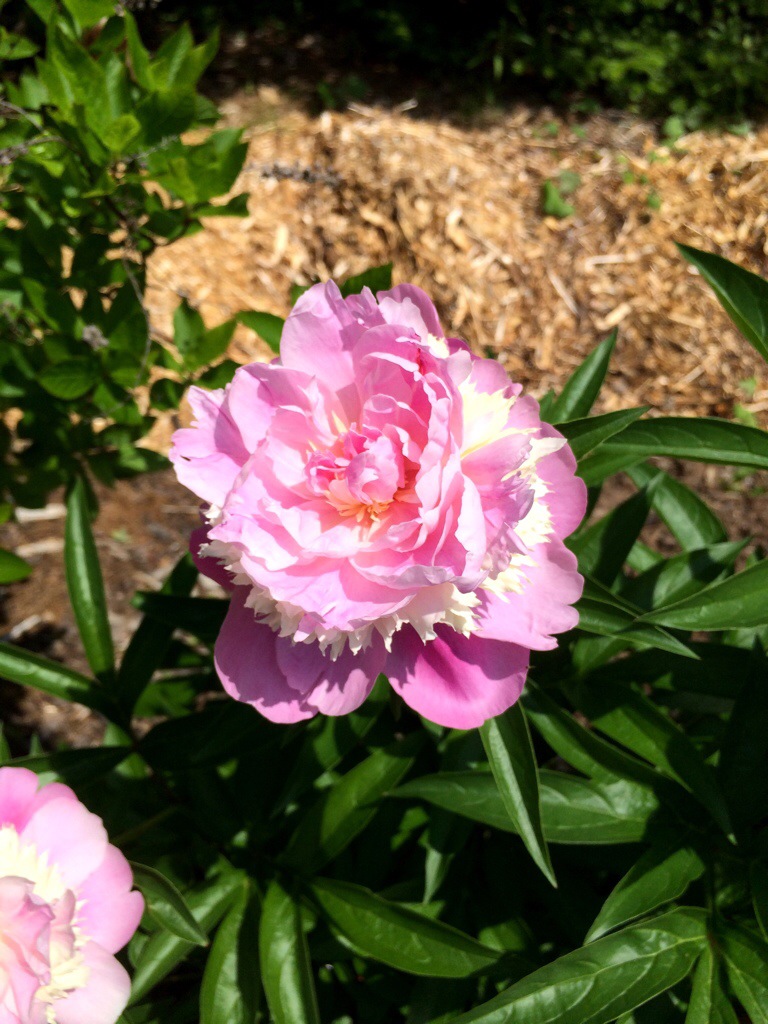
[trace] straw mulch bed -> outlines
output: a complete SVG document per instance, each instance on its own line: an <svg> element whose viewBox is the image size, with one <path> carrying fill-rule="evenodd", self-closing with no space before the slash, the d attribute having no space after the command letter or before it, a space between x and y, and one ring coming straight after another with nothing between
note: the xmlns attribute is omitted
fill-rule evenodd
<svg viewBox="0 0 768 1024"><path fill-rule="evenodd" d="M250 191L250 214L245 220L211 218L204 232L157 254L151 271L150 311L166 332L179 294L187 295L211 325L246 307L287 314L289 285L357 273L376 263L394 262L395 280L419 283L437 300L447 331L467 338L476 350L499 355L512 375L538 395L559 384L610 328L618 327L621 340L601 409L647 404L662 413L731 416L735 401L768 424L768 373L758 357L732 327L694 271L678 256L673 239L719 252L758 272L768 272L766 187L768 183L768 126L745 136L696 132L671 147L660 144L654 125L622 115L599 114L580 122L523 106L468 126L441 119L419 120L419 110L357 108L312 118L294 107L273 86L227 99L223 108L227 123L246 126L250 157L235 191ZM580 182L568 199L576 213L561 220L541 213L541 187L546 180L563 181ZM243 361L268 354L255 336L243 328L233 342L232 357ZM263 174L274 166L320 169L319 181L276 180Z"/></svg>

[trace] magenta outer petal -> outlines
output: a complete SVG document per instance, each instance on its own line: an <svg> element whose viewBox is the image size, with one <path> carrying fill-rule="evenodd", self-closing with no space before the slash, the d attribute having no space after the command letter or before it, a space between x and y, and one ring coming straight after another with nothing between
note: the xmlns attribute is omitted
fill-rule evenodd
<svg viewBox="0 0 768 1024"><path fill-rule="evenodd" d="M386 655L382 641L378 635L369 648L354 656L347 648L335 661L321 651L317 643L294 643L288 638L281 638L271 628L256 621L253 611L244 605L247 588L236 587L229 611L216 644L215 664L225 690L236 699L249 703L272 721L283 723L294 722L314 716L318 711L330 715L344 715L358 708L368 695L384 666Z"/></svg>
<svg viewBox="0 0 768 1024"><path fill-rule="evenodd" d="M120 963L94 942L88 942L83 949L84 959L89 972L87 985L54 1003L57 1024L115 1024L127 1004L130 993L130 978Z"/></svg>
<svg viewBox="0 0 768 1024"><path fill-rule="evenodd" d="M231 575L216 559L200 555L200 548L209 542L208 527L200 526L191 533L189 548L192 558L200 573L214 581L226 590L230 591L234 589Z"/></svg>
<svg viewBox="0 0 768 1024"><path fill-rule="evenodd" d="M561 539L566 538L579 526L585 514L587 503L587 488L583 480L576 475L576 460L570 447L566 445L558 451L543 458L537 466L537 473L548 486L549 490L546 498L556 535ZM547 437L562 437L556 429L547 424L542 424L542 436Z"/></svg>
<svg viewBox="0 0 768 1024"><path fill-rule="evenodd" d="M236 699L250 704L271 721L281 723L292 723L315 716L316 710L306 705L305 695L290 686L277 661L277 634L269 627L256 621L253 610L244 606L248 590L244 587L236 587L226 618L216 642L214 660L217 672L227 693Z"/></svg>
<svg viewBox="0 0 768 1024"><path fill-rule="evenodd" d="M300 645L310 648L316 657L322 661L320 679L309 697L309 702L321 713L332 716L344 715L357 709L369 695L378 675L385 669L386 653L382 639L377 635L372 645L364 651L354 655L347 649L334 661L319 653L319 649L312 645Z"/></svg>
<svg viewBox="0 0 768 1024"><path fill-rule="evenodd" d="M396 634L386 668L390 683L410 707L431 721L451 728L470 729L503 712L518 700L524 684L529 660L529 651L514 644L472 636L466 637L446 627L437 627L437 639L424 643L412 627L405 627Z"/></svg>
<svg viewBox="0 0 768 1024"><path fill-rule="evenodd" d="M557 647L557 641L552 634L567 632L578 624L578 612L571 605L580 598L584 582L577 570L577 558L560 542L554 540L532 548L531 556L536 562L536 566L525 566L523 570L529 581L522 593L509 593L501 597L482 589L476 592L484 603L476 611L479 627L477 635L522 645L535 650L548 650Z"/></svg>

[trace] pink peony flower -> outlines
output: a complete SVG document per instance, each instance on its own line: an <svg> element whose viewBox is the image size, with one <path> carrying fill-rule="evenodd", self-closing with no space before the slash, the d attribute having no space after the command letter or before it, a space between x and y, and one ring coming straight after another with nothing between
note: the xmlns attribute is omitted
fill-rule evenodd
<svg viewBox="0 0 768 1024"><path fill-rule="evenodd" d="M83 806L69 787L53 783L38 789L38 776L24 768L0 768L0 1024L114 1024L127 1002L131 984L127 973L112 955L125 945L136 930L144 906L140 893L131 891L132 875L126 858L110 844L100 819Z"/></svg>
<svg viewBox="0 0 768 1024"><path fill-rule="evenodd" d="M554 634L574 628L583 581L563 540L579 523L585 510L585 489L563 436L540 419L537 403L511 381L497 361L475 357L463 341L445 338L435 308L422 290L410 285L343 298L334 283L316 285L301 297L285 323L279 360L241 367L224 390L191 389L189 397L197 422L175 434L171 456L179 479L202 499L207 523L193 538L192 549L203 572L232 589L231 606L214 651L217 669L226 691L279 723L350 712L363 702L381 671L412 708L430 720L450 727L473 728L516 702L526 677L530 651L555 648Z"/></svg>

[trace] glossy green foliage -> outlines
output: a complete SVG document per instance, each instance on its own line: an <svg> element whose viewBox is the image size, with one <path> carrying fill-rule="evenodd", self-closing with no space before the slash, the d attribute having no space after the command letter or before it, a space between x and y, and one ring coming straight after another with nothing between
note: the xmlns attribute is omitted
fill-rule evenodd
<svg viewBox="0 0 768 1024"><path fill-rule="evenodd" d="M154 56L143 46L134 16L121 5L95 0L69 0L65 3L33 2L23 16L32 37L44 40L40 49L24 38L0 37L0 59L3 63L0 114L0 415L13 408L15 427L0 426L0 501L29 506L43 505L51 489L87 472L106 483L163 465L165 459L135 445L150 429L157 412L178 404L184 385L223 356L236 321L207 330L196 312L184 302L175 316L174 351L161 345L150 323L145 300L147 262L156 249L201 229L201 216L244 214L245 195L214 203L232 189L247 150L237 130L212 131L201 144L182 142L181 134L216 121L216 108L197 92L197 82L216 51L216 36L196 46L187 26L168 37ZM166 372L152 391L149 408L136 402L136 389L146 384L155 366ZM23 569L0 558L0 576Z"/></svg>

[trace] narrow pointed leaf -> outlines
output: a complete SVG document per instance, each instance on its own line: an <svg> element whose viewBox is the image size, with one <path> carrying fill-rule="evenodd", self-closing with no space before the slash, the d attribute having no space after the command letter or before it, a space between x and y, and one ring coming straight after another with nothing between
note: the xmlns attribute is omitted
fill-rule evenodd
<svg viewBox="0 0 768 1024"><path fill-rule="evenodd" d="M691 883L703 874L706 866L698 852L692 846L668 842L653 846L644 853L617 885L606 900L586 937L585 942L593 941L606 933L683 895Z"/></svg>
<svg viewBox="0 0 768 1024"><path fill-rule="evenodd" d="M522 699L528 718L555 752L574 768L591 778L608 782L623 778L658 792L665 781L655 769L604 739L596 731L586 728L529 680L526 685Z"/></svg>
<svg viewBox="0 0 768 1024"><path fill-rule="evenodd" d="M658 608L643 617L642 622L651 622L665 627L689 630L713 631L758 626L768 624L768 559L755 564L727 579L710 585L689 597L663 608Z"/></svg>
<svg viewBox="0 0 768 1024"><path fill-rule="evenodd" d="M726 834L730 834L731 824L724 798L713 769L708 765L686 734L654 703L631 687L602 678L598 687L588 682L576 684L572 689L574 702L587 716L598 730L647 760L682 783L709 811Z"/></svg>
<svg viewBox="0 0 768 1024"><path fill-rule="evenodd" d="M638 576L622 588L622 596L644 609L664 607L698 594L707 586L715 582L730 570L747 541L714 544L697 550L687 551L662 561Z"/></svg>
<svg viewBox="0 0 768 1024"><path fill-rule="evenodd" d="M148 993L181 962L196 945L164 930L153 935L144 946L135 964L132 982L131 1002L135 1003ZM197 891L187 894L186 900L193 916L202 930L207 932L213 928L225 914L243 885L243 874L228 867L214 880L207 883Z"/></svg>
<svg viewBox="0 0 768 1024"><path fill-rule="evenodd" d="M658 799L651 791L624 780L613 782L597 782L543 769L540 773L540 789L543 833L547 842L567 844L605 844L635 842L644 839L651 819L659 809ZM401 786L392 796L421 799L444 809L509 833L516 832L491 772L476 771L448 772L421 777Z"/></svg>
<svg viewBox="0 0 768 1024"><path fill-rule="evenodd" d="M447 978L461 978L486 970L498 962L502 954L482 944L459 930L380 897L362 886L317 877L311 884L311 891L323 914L334 928L357 953L383 962L394 968L411 974Z"/></svg>
<svg viewBox="0 0 768 1024"><path fill-rule="evenodd" d="M730 1002L723 985L722 968L714 953L711 945L706 945L701 955L694 973L691 997L684 1024L738 1024L737 1015Z"/></svg>
<svg viewBox="0 0 768 1024"><path fill-rule="evenodd" d="M300 822L290 840L283 858L285 864L298 871L313 873L337 856L368 824L375 813L378 803L389 790L394 789L412 765L416 754L423 741L421 734L415 733L405 739L376 751L341 778L329 789L324 791Z"/></svg>
<svg viewBox="0 0 768 1024"><path fill-rule="evenodd" d="M266 312L254 311L243 311L238 313L236 319L242 324L252 330L260 336L275 353L279 352L280 343L284 322L283 318Z"/></svg>
<svg viewBox="0 0 768 1024"><path fill-rule="evenodd" d="M300 909L296 901L277 881L273 881L266 892L262 912L259 939L261 970L265 994L274 1024L321 1024L311 964L305 935L302 926Z"/></svg>
<svg viewBox="0 0 768 1024"><path fill-rule="evenodd" d="M728 927L723 936L723 949L727 974L733 991L750 1016L752 1024L768 1024L768 943L743 927Z"/></svg>
<svg viewBox="0 0 768 1024"><path fill-rule="evenodd" d="M750 888L755 916L765 939L768 940L768 866L763 862L755 860L750 867Z"/></svg>
<svg viewBox="0 0 768 1024"><path fill-rule="evenodd" d="M638 487L646 486L652 478L658 481L652 496L652 506L683 549L690 550L727 541L728 537L724 526L715 514L697 494L679 480L645 462L628 469L629 476Z"/></svg>
<svg viewBox="0 0 768 1024"><path fill-rule="evenodd" d="M615 328L606 339L597 345L570 377L564 386L562 392L554 402L549 412L549 421L555 424L588 416L601 388L605 378L609 362L617 341L617 332Z"/></svg>
<svg viewBox="0 0 768 1024"><path fill-rule="evenodd" d="M522 706L518 703L496 718L489 720L481 727L480 732L488 760L504 804L516 831L521 837L534 861L551 884L557 885L542 829L538 769L528 726Z"/></svg>
<svg viewBox="0 0 768 1024"><path fill-rule="evenodd" d="M768 281L715 254L678 244L678 248L684 257L698 270L714 291L721 305L739 330L764 359L768 360Z"/></svg>
<svg viewBox="0 0 768 1024"><path fill-rule="evenodd" d="M131 862L135 885L145 897L147 908L154 918L165 928L174 935L200 946L208 945L207 935L196 921L183 896L176 886L156 869L136 862Z"/></svg>
<svg viewBox="0 0 768 1024"><path fill-rule="evenodd" d="M706 942L706 931L703 911L681 908L622 930L563 956L534 972L485 1003L456 1018L454 1024L509 1024L519 1021L529 1024L607 1024L670 988L687 975Z"/></svg>
<svg viewBox="0 0 768 1024"><path fill-rule="evenodd" d="M114 710L108 697L97 683L65 666L6 643L0 643L0 676L8 680L24 686L30 686L57 698L78 703L106 714L113 714Z"/></svg>
<svg viewBox="0 0 768 1024"><path fill-rule="evenodd" d="M33 568L31 564L11 551L0 548L0 585L4 585L20 581L27 578L31 573Z"/></svg>
<svg viewBox="0 0 768 1024"><path fill-rule="evenodd" d="M619 434L604 441L594 453L580 464L579 474L589 486L597 485L614 473L627 469L653 456L661 456L757 469L768 469L768 433L755 428L712 418L659 417L632 423Z"/></svg>
<svg viewBox="0 0 768 1024"><path fill-rule="evenodd" d="M580 460L609 439L625 430L645 413L649 407L641 407L572 420L559 424L558 429L567 439L576 458Z"/></svg>
<svg viewBox="0 0 768 1024"><path fill-rule="evenodd" d="M200 994L200 1024L255 1024L259 1011L261 988L256 965L259 959L258 942L258 916L255 898L245 888L217 929L205 967Z"/></svg>
<svg viewBox="0 0 768 1024"><path fill-rule="evenodd" d="M67 585L74 614L90 667L97 676L110 677L114 669L114 653L101 571L89 516L85 484L79 477L70 493L67 503L67 513L65 529L65 565Z"/></svg>
<svg viewBox="0 0 768 1024"><path fill-rule="evenodd" d="M596 522L579 531L569 542L569 547L578 558L580 571L588 573L598 581L609 587L613 584L625 563L630 552L644 526L651 508L651 494L654 486L650 485L616 507Z"/></svg>

